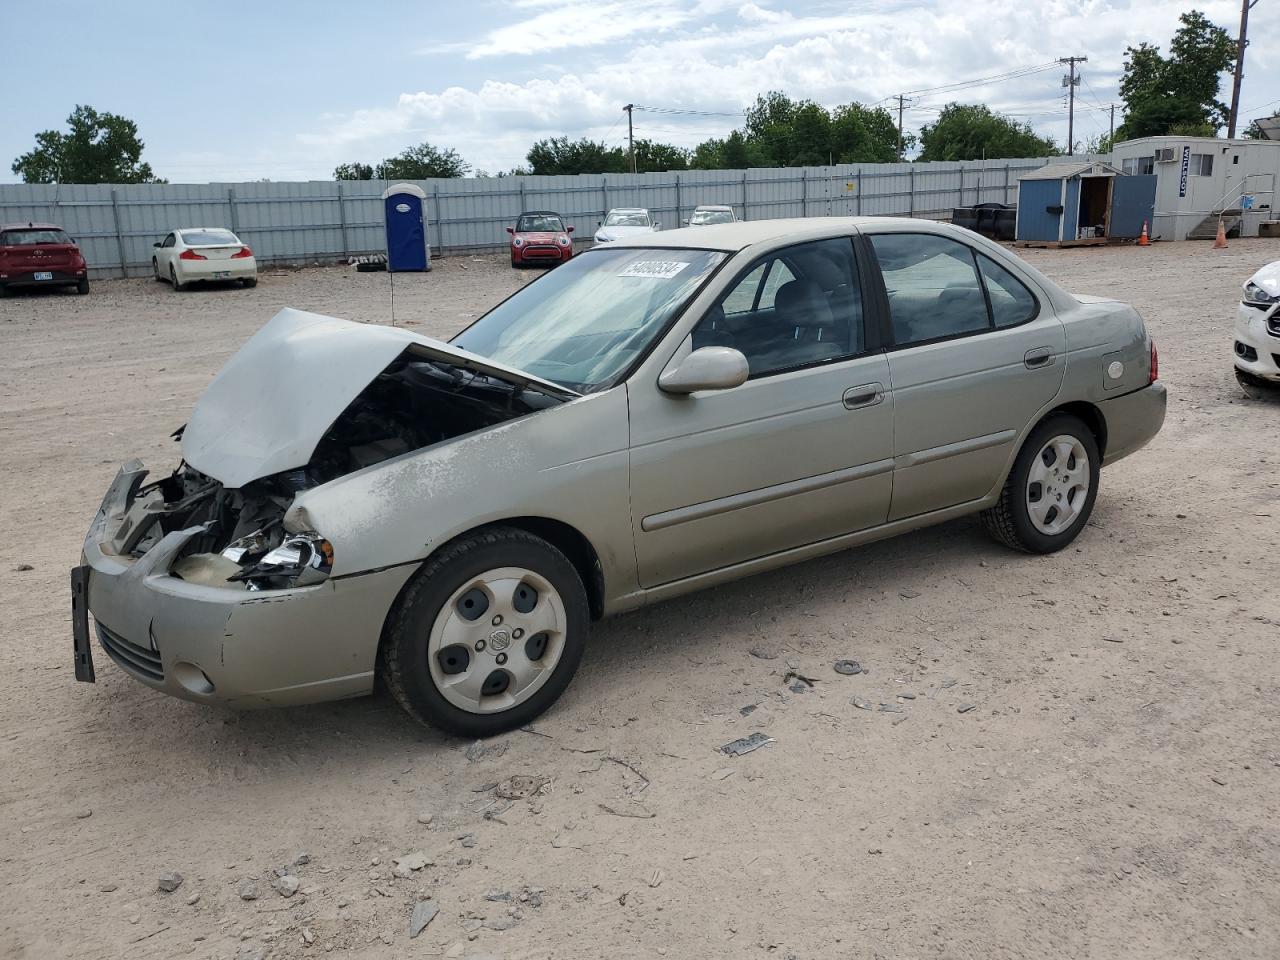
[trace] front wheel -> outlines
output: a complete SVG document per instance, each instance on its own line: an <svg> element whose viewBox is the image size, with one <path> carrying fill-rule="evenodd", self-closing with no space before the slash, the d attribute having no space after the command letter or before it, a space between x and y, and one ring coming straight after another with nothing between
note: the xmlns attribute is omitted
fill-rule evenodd
<svg viewBox="0 0 1280 960"><path fill-rule="evenodd" d="M1032 553L1050 553L1060 550L1072 542L1087 523L1095 501L1100 473L1101 458L1093 432L1075 416L1060 413L1043 422L1032 431L1022 447L996 504L981 514L987 532L1011 548Z"/></svg>
<svg viewBox="0 0 1280 960"><path fill-rule="evenodd" d="M1236 379L1242 391L1248 399L1263 401L1280 401L1280 382L1271 381L1236 368L1235 373Z"/></svg>
<svg viewBox="0 0 1280 960"><path fill-rule="evenodd" d="M416 719L462 737L486 737L529 723L557 700L573 677L583 653L590 617L585 589L576 570L563 553L549 543L520 529L498 527L463 537L429 560L407 585L389 619L381 652L382 675L394 698Z"/></svg>

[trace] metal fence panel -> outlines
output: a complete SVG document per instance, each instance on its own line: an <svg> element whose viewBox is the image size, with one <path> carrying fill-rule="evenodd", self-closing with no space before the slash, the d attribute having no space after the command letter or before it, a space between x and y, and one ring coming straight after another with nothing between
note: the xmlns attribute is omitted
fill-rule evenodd
<svg viewBox="0 0 1280 960"><path fill-rule="evenodd" d="M588 240L609 208L646 206L665 229L677 228L698 204L730 204L740 219L825 216L886 215L947 218L954 207L984 202L1016 203L1017 177L1055 158L1034 158L946 163L850 164L816 167L565 176L535 176L415 181L428 195L428 236L436 254L498 249L506 245L506 229L521 210L544 209L561 212L579 240ZM387 181L312 181L190 184L98 185L0 184L0 222L46 221L62 225L80 244L94 276L146 275L151 269L152 244L176 227L221 226L235 230L263 263L330 262L385 250L382 197Z"/></svg>

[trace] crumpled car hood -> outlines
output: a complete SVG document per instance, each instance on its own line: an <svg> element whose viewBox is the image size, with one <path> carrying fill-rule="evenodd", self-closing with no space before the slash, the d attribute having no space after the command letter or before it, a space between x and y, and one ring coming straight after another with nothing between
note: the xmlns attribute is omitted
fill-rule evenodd
<svg viewBox="0 0 1280 960"><path fill-rule="evenodd" d="M1273 297L1280 296L1280 261L1275 261L1259 269L1246 283L1251 283L1259 287Z"/></svg>
<svg viewBox="0 0 1280 960"><path fill-rule="evenodd" d="M437 361L564 398L578 396L571 390L404 329L354 322L287 308L273 318L235 353L200 397L182 434L182 454L188 465L230 488L240 488L254 480L306 465L326 432L356 396L399 355L408 351L423 359Z"/></svg>

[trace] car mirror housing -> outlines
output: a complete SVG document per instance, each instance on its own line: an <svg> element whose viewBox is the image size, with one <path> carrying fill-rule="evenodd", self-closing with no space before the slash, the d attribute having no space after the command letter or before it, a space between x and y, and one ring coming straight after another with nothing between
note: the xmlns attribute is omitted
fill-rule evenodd
<svg viewBox="0 0 1280 960"><path fill-rule="evenodd" d="M723 390L737 387L747 380L749 372L748 361L742 352L734 348L721 346L708 346L692 351L681 361L665 370L658 379L659 389L672 394L685 395L704 390Z"/></svg>
<svg viewBox="0 0 1280 960"><path fill-rule="evenodd" d="M153 243L153 247L157 248L161 247L161 242L158 241Z"/></svg>
<svg viewBox="0 0 1280 960"><path fill-rule="evenodd" d="M515 231L514 228L510 226L506 228L506 233L507 231L509 235L510 234L514 235Z"/></svg>
<svg viewBox="0 0 1280 960"><path fill-rule="evenodd" d="M568 233L572 233L575 231L575 227L572 225L568 225L566 231Z"/></svg>

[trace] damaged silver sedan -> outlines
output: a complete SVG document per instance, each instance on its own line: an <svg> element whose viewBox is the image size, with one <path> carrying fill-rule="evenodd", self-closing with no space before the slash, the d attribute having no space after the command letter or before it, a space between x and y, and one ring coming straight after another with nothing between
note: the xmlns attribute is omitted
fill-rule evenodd
<svg viewBox="0 0 1280 960"><path fill-rule="evenodd" d="M121 468L92 524L72 580L76 678L94 679L89 613L102 649L123 670L146 685L190 700L248 706L297 704L368 694L378 677L413 716L460 735L485 735L528 722L556 701L577 670L591 619L977 511L995 536L1021 551L1048 552L1066 546L1086 527L1102 467L1140 448L1161 428L1165 402L1149 336L1130 306L1070 295L1000 247L966 231L918 221L828 219L722 224L619 242L589 252L524 288L446 344L408 332L285 309L249 340L211 383L182 432L179 468L155 480L136 460Z"/></svg>

